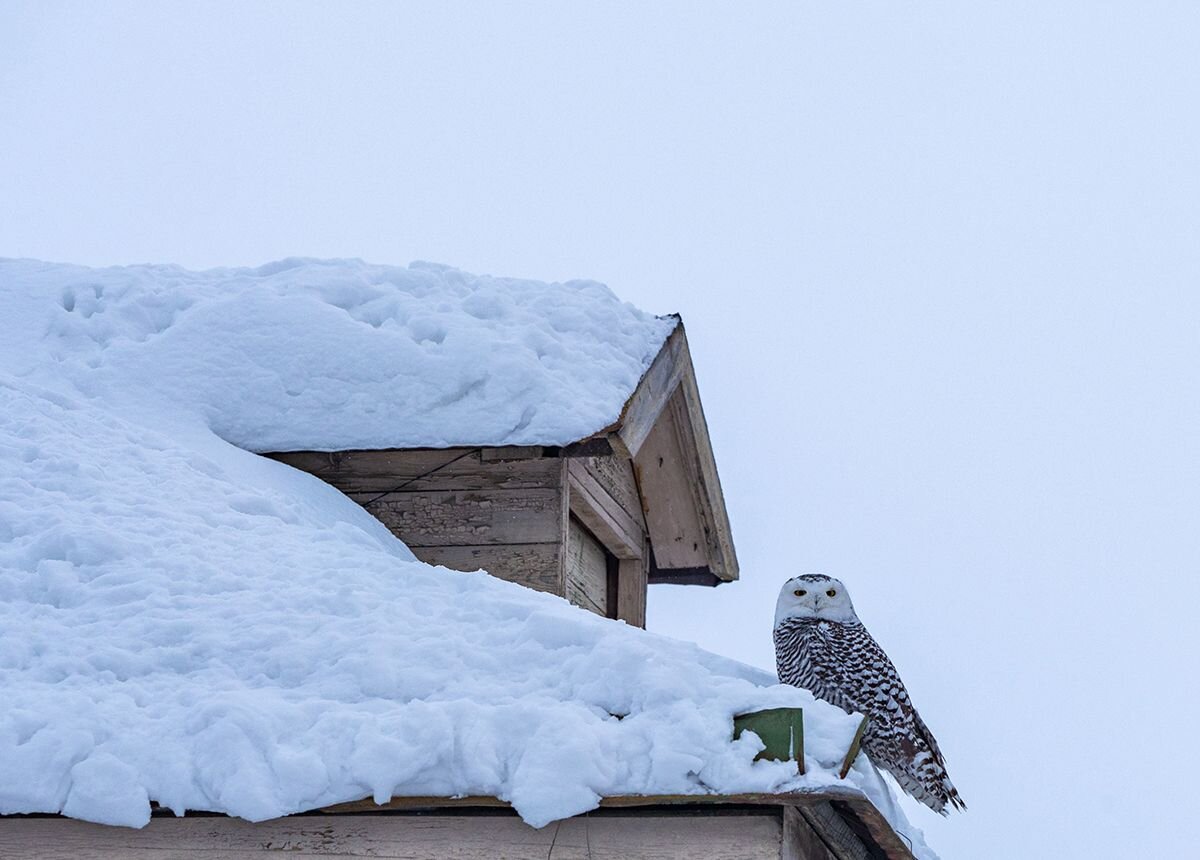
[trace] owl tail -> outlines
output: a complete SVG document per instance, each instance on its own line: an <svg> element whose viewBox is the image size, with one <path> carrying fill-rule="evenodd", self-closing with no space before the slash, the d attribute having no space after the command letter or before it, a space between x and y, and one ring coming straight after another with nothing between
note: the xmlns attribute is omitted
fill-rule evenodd
<svg viewBox="0 0 1200 860"><path fill-rule="evenodd" d="M951 810L965 810L966 806L950 779L943 764L928 754L919 754L913 761L904 763L899 767L887 767L905 792L943 816L947 816Z"/></svg>

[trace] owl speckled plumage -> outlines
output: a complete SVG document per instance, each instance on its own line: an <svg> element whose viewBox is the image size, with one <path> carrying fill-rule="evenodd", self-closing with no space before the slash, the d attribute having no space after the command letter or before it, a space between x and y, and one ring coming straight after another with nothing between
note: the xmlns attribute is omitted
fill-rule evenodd
<svg viewBox="0 0 1200 860"><path fill-rule="evenodd" d="M872 762L890 772L902 789L937 812L947 814L947 807L966 808L946 772L944 759L933 736L913 706L894 665L858 619L844 585L839 580L820 575L800 575L783 585L777 604L774 634L779 681L810 690L814 695L849 712L859 712L869 719L862 746Z"/></svg>

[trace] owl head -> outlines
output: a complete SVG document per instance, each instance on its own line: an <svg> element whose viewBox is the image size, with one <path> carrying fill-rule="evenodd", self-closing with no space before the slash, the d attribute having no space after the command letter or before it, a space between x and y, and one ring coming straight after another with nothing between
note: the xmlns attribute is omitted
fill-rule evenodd
<svg viewBox="0 0 1200 860"><path fill-rule="evenodd" d="M839 580L824 575L806 574L791 578L783 585L777 601L775 620L775 627L790 618L802 618L847 623L857 622L858 619L847 591Z"/></svg>

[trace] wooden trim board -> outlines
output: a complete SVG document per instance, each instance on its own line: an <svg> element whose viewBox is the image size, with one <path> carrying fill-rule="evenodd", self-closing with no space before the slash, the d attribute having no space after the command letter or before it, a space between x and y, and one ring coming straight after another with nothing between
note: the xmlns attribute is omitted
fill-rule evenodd
<svg viewBox="0 0 1200 860"><path fill-rule="evenodd" d="M507 804L494 798L399 797L381 807L368 800L258 823L210 813L176 817L161 809L143 830L102 826L56 816L0 816L0 856L51 860L107 860L135 855L143 860L200 857L210 860L250 860L266 853L287 852L288 856L370 856L407 860L449 858L460 860L551 858L583 860L590 848L599 857L657 860L787 858L791 860L882 858L912 860L912 854L868 800L855 791L834 788L812 793L654 796L606 798L599 810L536 829L523 824ZM575 838L582 828L582 844Z"/></svg>

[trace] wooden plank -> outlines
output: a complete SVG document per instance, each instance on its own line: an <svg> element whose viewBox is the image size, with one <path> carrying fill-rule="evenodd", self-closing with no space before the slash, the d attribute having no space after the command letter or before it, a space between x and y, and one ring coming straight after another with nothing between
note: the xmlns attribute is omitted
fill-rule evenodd
<svg viewBox="0 0 1200 860"><path fill-rule="evenodd" d="M614 447L622 456L629 458L636 456L670 398L675 391L686 369L692 365L683 326L681 322L668 338L627 402L618 421L615 434L609 437Z"/></svg>
<svg viewBox="0 0 1200 860"><path fill-rule="evenodd" d="M656 570L652 572L652 580L657 571L686 570L695 575L706 570L720 581L730 581L737 578L738 569L727 515L705 431L699 434L694 422L698 420L689 404L682 384L642 446L634 462L646 514L646 521L654 551Z"/></svg>
<svg viewBox="0 0 1200 860"><path fill-rule="evenodd" d="M690 568L708 568L710 563L707 537L703 530L696 487L693 482L688 464L681 452L673 415L668 411L651 431L634 461L645 509L645 516L657 568L667 569Z"/></svg>
<svg viewBox="0 0 1200 860"><path fill-rule="evenodd" d="M502 446L500 447L483 447L480 452L480 457L483 462L536 459L545 456L545 449L541 446Z"/></svg>
<svg viewBox="0 0 1200 860"><path fill-rule="evenodd" d="M422 561L461 571L485 570L497 577L549 593L564 595L561 560L562 548L560 543L551 543L412 547L414 554Z"/></svg>
<svg viewBox="0 0 1200 860"><path fill-rule="evenodd" d="M617 617L631 625L644 628L646 623L646 605L648 578L647 574L649 555L647 551L641 559L621 559L618 564Z"/></svg>
<svg viewBox="0 0 1200 860"><path fill-rule="evenodd" d="M222 817L155 818L143 830L102 826L68 819L14 818L0 820L0 857L46 860L109 860L132 857L148 860L195 857L210 860L243 860L271 855L294 857L365 856L395 860L568 860L628 858L634 860L693 860L699 856L713 860L778 860L783 826L779 814L748 814L716 817L678 814L605 817L579 816L536 830L514 816L466 816L462 815L295 817L257 823Z"/></svg>
<svg viewBox="0 0 1200 860"><path fill-rule="evenodd" d="M271 458L316 475L347 493L377 494L404 484L407 491L549 488L560 486L562 464L555 458L485 459L486 449L443 449L352 451L331 453L311 452L294 452L271 454Z"/></svg>
<svg viewBox="0 0 1200 860"><path fill-rule="evenodd" d="M713 817L691 815L627 816L578 816L561 822L549 858L556 860L697 860L779 860L782 839L782 821L779 815L750 815Z"/></svg>
<svg viewBox="0 0 1200 860"><path fill-rule="evenodd" d="M676 418L676 428L680 435L681 451L688 462L693 483L697 489L703 526L710 547L710 567L715 575L728 582L738 579L739 569L729 520L695 374L689 363L687 372L681 380L678 392L669 405Z"/></svg>
<svg viewBox="0 0 1200 860"><path fill-rule="evenodd" d="M366 856L399 860L418 860L453 857L462 860L487 860L500 856L523 860L544 860L549 854L555 828L535 830L514 817L442 816L362 816L292 817L256 823L224 817L155 818L142 830L104 826L66 819L8 819L0 822L0 857L85 860L135 857L144 860L190 857L231 860L270 855L293 857Z"/></svg>
<svg viewBox="0 0 1200 860"><path fill-rule="evenodd" d="M539 488L510 490L462 490L389 493L371 505L370 511L411 548L426 546L464 546L505 544L551 543L560 539L558 520L561 490ZM365 500L363 494L351 493L350 497L358 501Z"/></svg>
<svg viewBox="0 0 1200 860"><path fill-rule="evenodd" d="M646 535L642 518L635 519L625 511L580 461L572 460L567 463L567 481L569 489L571 513L582 521L605 545L610 552L619 558L639 558L643 553Z"/></svg>
<svg viewBox="0 0 1200 860"><path fill-rule="evenodd" d="M611 498L637 525L641 532L645 530L644 514L641 498L631 460L612 456L582 458L581 463L583 468L605 491Z"/></svg>
<svg viewBox="0 0 1200 860"><path fill-rule="evenodd" d="M788 807L783 809L783 826L781 860L836 860L818 834L796 808Z"/></svg>
<svg viewBox="0 0 1200 860"><path fill-rule="evenodd" d="M885 857L889 860L915 860L908 842L893 828L878 809L865 796L830 799L830 805L848 824L875 855Z"/></svg>
<svg viewBox="0 0 1200 860"><path fill-rule="evenodd" d="M608 596L608 558L604 546L573 517L569 519L565 566L565 582L567 598L573 603L605 617L609 615Z"/></svg>
<svg viewBox="0 0 1200 860"><path fill-rule="evenodd" d="M798 811L817 833L837 860L873 860L872 852L828 802L824 802L805 806L798 807Z"/></svg>

